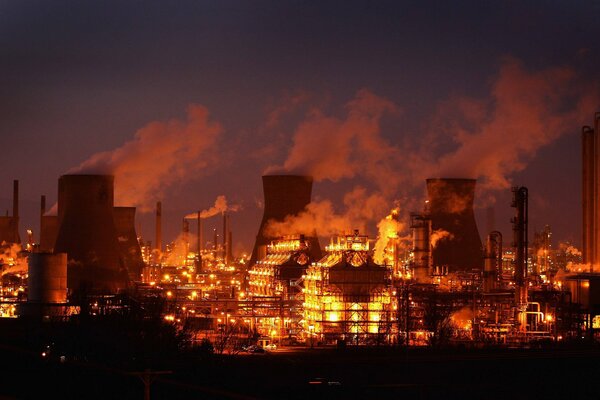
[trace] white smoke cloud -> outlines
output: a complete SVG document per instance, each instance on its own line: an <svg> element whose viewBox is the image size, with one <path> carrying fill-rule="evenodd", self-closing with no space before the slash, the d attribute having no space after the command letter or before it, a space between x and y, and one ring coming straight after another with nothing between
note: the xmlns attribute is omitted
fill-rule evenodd
<svg viewBox="0 0 600 400"><path fill-rule="evenodd" d="M225 212L236 212L241 209L241 205L229 205L227 200L224 195L219 195L216 199L214 205L207 209L200 211L200 218L203 219L209 218L218 214L221 214ZM185 216L186 219L198 219L198 212L195 213L191 213Z"/></svg>
<svg viewBox="0 0 600 400"><path fill-rule="evenodd" d="M216 149L218 139L222 132L221 124L209 120L209 111L202 105L189 105L187 111L187 121L173 119L165 122L159 121L151 122L136 132L133 139L114 150L97 153L77 167L70 170L69 174L115 174L115 203L136 206L143 211L151 210L154 202L166 188L175 183L198 177L203 171L217 162Z"/></svg>
<svg viewBox="0 0 600 400"><path fill-rule="evenodd" d="M490 189L504 189L511 186L510 174L523 170L541 147L546 146L568 132L578 132L578 128L593 112L600 99L600 93L597 83L581 82L573 69L565 67L552 67L537 71L529 71L516 59L507 57L502 64L498 75L492 84L489 97L481 99L463 98L453 99L443 104L433 126L438 136L451 137L456 146L455 150L437 156L437 161L433 160L431 154L421 154L423 159L431 161L424 171L428 176L417 174L421 179L428 177L439 177L478 178L483 187Z"/></svg>
<svg viewBox="0 0 600 400"><path fill-rule="evenodd" d="M442 229L437 229L432 232L430 236L430 244L432 248L435 248L440 241L447 240L452 240L455 236L449 232Z"/></svg>

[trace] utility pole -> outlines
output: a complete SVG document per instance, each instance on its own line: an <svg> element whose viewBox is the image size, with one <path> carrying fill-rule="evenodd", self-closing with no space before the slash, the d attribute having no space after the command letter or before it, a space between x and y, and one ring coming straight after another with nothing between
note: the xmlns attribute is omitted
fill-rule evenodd
<svg viewBox="0 0 600 400"><path fill-rule="evenodd" d="M144 371L138 372L132 372L129 374L137 376L141 379L144 385L144 400L150 400L150 385L157 379L158 375L172 374L172 371L152 371L149 369L145 369Z"/></svg>

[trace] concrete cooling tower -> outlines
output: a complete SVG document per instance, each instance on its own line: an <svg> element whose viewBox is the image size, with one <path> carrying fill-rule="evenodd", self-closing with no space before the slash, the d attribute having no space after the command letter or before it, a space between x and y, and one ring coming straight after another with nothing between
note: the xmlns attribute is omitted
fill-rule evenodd
<svg viewBox="0 0 600 400"><path fill-rule="evenodd" d="M271 237L266 234L266 229L267 225L270 220L279 221L283 221L286 216L293 216L299 214L311 202L312 186L313 180L311 176L289 175L267 175L262 177L264 194L264 211L262 221L256 239L249 265L253 265L257 259L263 259L266 255L266 246L276 237ZM307 239L309 243L309 252L312 258L317 259L321 259L321 250L316 233L317 232L301 232Z"/></svg>
<svg viewBox="0 0 600 400"><path fill-rule="evenodd" d="M483 256L482 245L475 219L473 207L476 179L454 179L442 178L440 179L427 179L427 190L429 202L429 212L432 222L432 232L441 230L446 231L451 235L445 240L440 240L433 250L433 266L446 266L449 272L483 267Z"/></svg>
<svg viewBox="0 0 600 400"><path fill-rule="evenodd" d="M116 228L113 216L114 177L109 175L64 175L59 178L58 201L58 212L59 228L54 248L54 252L64 252L68 254L68 287L72 290L77 290L84 286L94 291L107 292L115 292L126 287L128 279L126 269L120 254Z"/></svg>
<svg viewBox="0 0 600 400"><path fill-rule="evenodd" d="M140 276L144 263L142 257L141 248L138 241L135 226L135 217L136 207L114 207L113 211L114 215L114 220L117 233L117 239L122 259L124 260L125 266L131 280L136 281L142 280Z"/></svg>

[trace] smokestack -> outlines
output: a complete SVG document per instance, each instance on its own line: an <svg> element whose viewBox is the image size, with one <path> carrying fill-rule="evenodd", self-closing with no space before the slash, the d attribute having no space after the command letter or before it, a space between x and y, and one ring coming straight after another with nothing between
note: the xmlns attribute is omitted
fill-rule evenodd
<svg viewBox="0 0 600 400"><path fill-rule="evenodd" d="M14 179L13 184L13 217L18 218L19 216L19 181Z"/></svg>
<svg viewBox="0 0 600 400"><path fill-rule="evenodd" d="M528 235L528 191L526 187L516 187L512 189L513 193L513 201L512 206L516 209L515 216L512 221L513 223L513 236L514 240L513 245L515 248L515 304L517 308L518 318L520 325L520 331L526 330L527 321L526 318L526 312L528 299L527 274L527 257Z"/></svg>
<svg viewBox="0 0 600 400"><path fill-rule="evenodd" d="M100 291L113 293L127 286L127 274L120 255L114 218L113 206L114 198L114 177L109 175L62 175L59 180L59 191L58 213L59 228L54 249L57 253L65 252L68 256L68 288L78 290L83 286Z"/></svg>
<svg viewBox="0 0 600 400"><path fill-rule="evenodd" d="M502 234L497 231L493 231L487 236L483 276L483 286L484 292L488 293L496 289L496 282L501 274L502 262Z"/></svg>
<svg viewBox="0 0 600 400"><path fill-rule="evenodd" d="M582 127L582 217L583 262L590 265L590 273L598 269L598 263L600 263L600 212L598 205L600 192L599 188L600 172L600 163L598 159L600 152L600 140L597 139L600 132L600 112L596 112L594 119L594 128L587 126Z"/></svg>
<svg viewBox="0 0 600 400"><path fill-rule="evenodd" d="M184 243L185 255L187 261L187 255L189 252L189 242L190 244L189 237L189 223L184 217L182 224L182 234Z"/></svg>
<svg viewBox="0 0 600 400"><path fill-rule="evenodd" d="M437 267L447 266L449 272L479 268L483 268L483 259L482 244L475 219L473 207L476 179L461 179L441 178L439 179L426 179L429 202L429 209L433 231L442 230L449 232L452 236L451 240L440 241L433 250L433 265Z"/></svg>
<svg viewBox="0 0 600 400"><path fill-rule="evenodd" d="M158 201L156 205L156 216L155 239L155 249L158 250L159 256L162 252L162 205L160 201Z"/></svg>
<svg viewBox="0 0 600 400"><path fill-rule="evenodd" d="M135 219L136 207L114 207L113 212L119 247L121 257L125 263L125 267L128 272L130 280L135 281L140 281L144 263L135 227Z"/></svg>
<svg viewBox="0 0 600 400"><path fill-rule="evenodd" d="M198 211L197 221L198 227L197 241L198 241L197 245L198 251L199 256L200 256L203 248L203 229L201 215L201 211Z"/></svg>
<svg viewBox="0 0 600 400"><path fill-rule="evenodd" d="M431 283L430 274L431 276L431 243L430 238L432 222L430 216L424 213L411 213L411 227L413 234L413 266L414 278L420 283Z"/></svg>
<svg viewBox="0 0 600 400"><path fill-rule="evenodd" d="M223 245L223 261L227 266L227 213L223 211L223 237L222 241Z"/></svg>
<svg viewBox="0 0 600 400"><path fill-rule="evenodd" d="M313 180L312 176L289 175L267 175L262 177L264 194L264 209L263 216L253 249L249 265L252 266L257 259L266 257L266 246L275 238L267 236L265 232L269 220L283 221L287 215L292 216L301 213L311 201L312 186ZM316 232L304 232L309 246L309 254L314 259L320 259L321 255L321 251Z"/></svg>
<svg viewBox="0 0 600 400"><path fill-rule="evenodd" d="M515 248L515 284L517 288L516 299L517 303L522 304L527 302L526 294L527 258L528 234L528 191L526 187L516 187L512 189L513 193L513 200L512 207L516 208L515 216L512 220L513 226L513 245Z"/></svg>
<svg viewBox="0 0 600 400"><path fill-rule="evenodd" d="M230 262L234 259L232 251L232 233L231 229L228 230L227 247L227 261Z"/></svg>
<svg viewBox="0 0 600 400"><path fill-rule="evenodd" d="M12 217L13 241L15 243L20 243L19 224L19 181L14 179L13 184L13 213Z"/></svg>
<svg viewBox="0 0 600 400"><path fill-rule="evenodd" d="M213 255L216 259L217 254L218 244L218 237L217 230L215 227L213 230Z"/></svg>

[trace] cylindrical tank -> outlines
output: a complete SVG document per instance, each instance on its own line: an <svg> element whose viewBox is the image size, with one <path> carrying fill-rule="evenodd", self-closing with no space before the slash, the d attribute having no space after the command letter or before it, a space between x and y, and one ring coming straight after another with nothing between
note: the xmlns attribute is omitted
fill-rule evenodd
<svg viewBox="0 0 600 400"><path fill-rule="evenodd" d="M51 254L53 253L30 253L28 257L28 302L33 303L65 303L67 299L67 254L63 253Z"/></svg>
<svg viewBox="0 0 600 400"><path fill-rule="evenodd" d="M313 180L312 176L292 175L267 175L262 177L264 196L264 213L253 250L251 259L249 265L253 265L257 259L263 258L266 254L266 246L275 238L267 236L265 232L269 220L282 221L288 216L296 215L303 211L307 205L311 202L312 186ZM315 259L320 259L321 255L321 251L316 232L298 232L305 234L309 244L309 253Z"/></svg>
<svg viewBox="0 0 600 400"><path fill-rule="evenodd" d="M59 178L58 207L59 228L54 248L56 252L64 252L68 254L68 285L71 290L78 290L82 284L88 288L103 292L115 292L127 286L127 273L120 255L113 210L114 186L114 177L110 175L64 175Z"/></svg>
<svg viewBox="0 0 600 400"><path fill-rule="evenodd" d="M476 179L437 178L435 179L427 179L427 189L429 201L429 211L432 222L432 231L443 230L449 232L452 236L451 240L440 241L433 250L433 265L438 266L446 266L449 272L479 268L483 268L483 257L482 244L475 219L473 207Z"/></svg>
<svg viewBox="0 0 600 400"><path fill-rule="evenodd" d="M144 263L142 257L141 248L139 244L135 227L135 219L136 207L114 207L113 211L114 215L114 220L117 233L117 238L122 259L124 260L127 271L131 280L136 281L141 280L141 274Z"/></svg>

